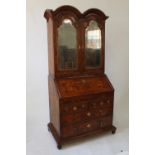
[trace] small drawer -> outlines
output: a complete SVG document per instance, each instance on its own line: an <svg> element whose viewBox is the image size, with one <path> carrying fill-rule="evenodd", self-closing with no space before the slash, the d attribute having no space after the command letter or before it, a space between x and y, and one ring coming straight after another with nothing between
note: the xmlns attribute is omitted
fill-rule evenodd
<svg viewBox="0 0 155 155"><path fill-rule="evenodd" d="M90 111L84 111L86 112L74 113L70 114L66 114L62 115L61 119L62 121L63 126L77 123L87 120L90 120L96 117L96 112Z"/></svg>
<svg viewBox="0 0 155 155"><path fill-rule="evenodd" d="M83 123L79 123L74 125L67 126L62 128L62 133L61 133L64 138L78 135L88 132L93 131L99 128L100 124L99 119L98 121L96 120L92 121L88 121Z"/></svg>
<svg viewBox="0 0 155 155"><path fill-rule="evenodd" d="M77 131L77 135L78 135L88 132L93 131L99 128L99 123L101 123L97 120L92 120L94 121L88 121L84 123L81 123L77 125L78 130Z"/></svg>
<svg viewBox="0 0 155 155"><path fill-rule="evenodd" d="M93 131L108 127L112 125L112 115L107 115L109 116L104 117L101 119L96 119L91 121L83 122L85 123L80 123L76 126L77 130L76 129L77 135L78 135Z"/></svg>
<svg viewBox="0 0 155 155"><path fill-rule="evenodd" d="M95 109L93 110L98 109L105 109L111 107L112 109L113 104L112 103L112 99L108 98L110 99L105 100L101 100L103 99L96 101L94 101L90 102L89 106L89 110L91 109Z"/></svg>
<svg viewBox="0 0 155 155"><path fill-rule="evenodd" d="M77 102L73 103L75 102L66 103L62 104L61 107L62 114L66 114L67 112L67 114L72 113L76 113L80 112L85 111L88 109L88 102L84 101L80 101L82 102Z"/></svg>
<svg viewBox="0 0 155 155"><path fill-rule="evenodd" d="M61 133L62 137L64 137L64 138L78 135L91 131L93 131L99 128L100 124L100 121L99 120L96 120L92 121L88 121L83 123L79 123L74 125L70 125L62 128Z"/></svg>

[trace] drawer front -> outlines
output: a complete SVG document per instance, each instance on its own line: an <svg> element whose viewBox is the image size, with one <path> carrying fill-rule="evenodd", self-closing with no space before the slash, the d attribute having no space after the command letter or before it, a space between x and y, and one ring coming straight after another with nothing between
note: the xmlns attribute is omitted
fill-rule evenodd
<svg viewBox="0 0 155 155"><path fill-rule="evenodd" d="M107 107L112 107L113 103L113 99L112 95L101 95L103 96L98 99L90 101L89 105L89 109L103 109Z"/></svg>
<svg viewBox="0 0 155 155"><path fill-rule="evenodd" d="M110 114L112 114L113 109L110 107L105 107L105 108L94 110L88 110L84 112L71 114L66 114L61 117L62 119L61 118L63 126L69 125L70 124L74 124L84 121L93 120L93 119L102 117L106 116Z"/></svg>
<svg viewBox="0 0 155 155"><path fill-rule="evenodd" d="M77 101L75 100L66 102L61 104L61 109L60 109L62 114L70 114L77 113L89 110L101 109L107 107L112 107L113 103L113 94L111 93L107 93L102 95L98 98L95 98L95 97L91 99Z"/></svg>
<svg viewBox="0 0 155 155"><path fill-rule="evenodd" d="M88 110L88 106L89 102L87 101L82 101L78 102L77 101L73 102L70 102L62 104L61 109L62 116L63 115L68 114L72 114L81 112L86 111Z"/></svg>
<svg viewBox="0 0 155 155"><path fill-rule="evenodd" d="M80 123L73 125L67 126L62 128L62 137L65 137L63 138L79 135L84 134L88 132L94 131L99 129L107 127L112 125L112 115L108 115L110 116L103 117L102 119L98 119L90 121L85 121L87 122Z"/></svg>

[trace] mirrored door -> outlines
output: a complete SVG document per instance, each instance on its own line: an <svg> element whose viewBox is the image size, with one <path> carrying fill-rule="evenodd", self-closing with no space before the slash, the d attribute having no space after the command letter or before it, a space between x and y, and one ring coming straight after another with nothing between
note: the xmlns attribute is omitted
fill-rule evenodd
<svg viewBox="0 0 155 155"><path fill-rule="evenodd" d="M89 24L85 30L85 62L86 68L96 68L100 67L101 63L101 31L96 21L95 20L91 20L89 23Z"/></svg>
<svg viewBox="0 0 155 155"><path fill-rule="evenodd" d="M61 25L59 26L58 31L58 66L59 70L72 70L76 69L78 64L77 63L77 34L76 29L72 23L73 22L69 19L64 19Z"/></svg>

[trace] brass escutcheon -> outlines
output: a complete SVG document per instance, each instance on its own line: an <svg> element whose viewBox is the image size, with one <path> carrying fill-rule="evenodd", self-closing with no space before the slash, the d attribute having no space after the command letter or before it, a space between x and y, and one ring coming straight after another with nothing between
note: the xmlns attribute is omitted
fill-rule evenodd
<svg viewBox="0 0 155 155"><path fill-rule="evenodd" d="M77 109L76 105L75 107L74 105L73 110L76 111Z"/></svg>
<svg viewBox="0 0 155 155"><path fill-rule="evenodd" d="M90 128L92 126L89 124L87 124L87 128Z"/></svg>
<svg viewBox="0 0 155 155"><path fill-rule="evenodd" d="M88 111L87 116L91 116L91 113L89 112Z"/></svg>

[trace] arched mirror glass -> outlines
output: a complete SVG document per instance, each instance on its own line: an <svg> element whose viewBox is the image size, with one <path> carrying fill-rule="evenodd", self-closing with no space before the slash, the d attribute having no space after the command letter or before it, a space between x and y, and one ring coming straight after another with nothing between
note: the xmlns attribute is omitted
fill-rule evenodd
<svg viewBox="0 0 155 155"><path fill-rule="evenodd" d="M87 28L86 27L85 36L85 57L86 67L91 68L95 68L100 66L101 62L101 31L99 27L98 26L97 22L93 20L91 20Z"/></svg>
<svg viewBox="0 0 155 155"><path fill-rule="evenodd" d="M62 23L58 29L58 61L59 69L76 69L77 67L77 49L76 32L76 28L72 25L72 21L69 19L64 19Z"/></svg>

